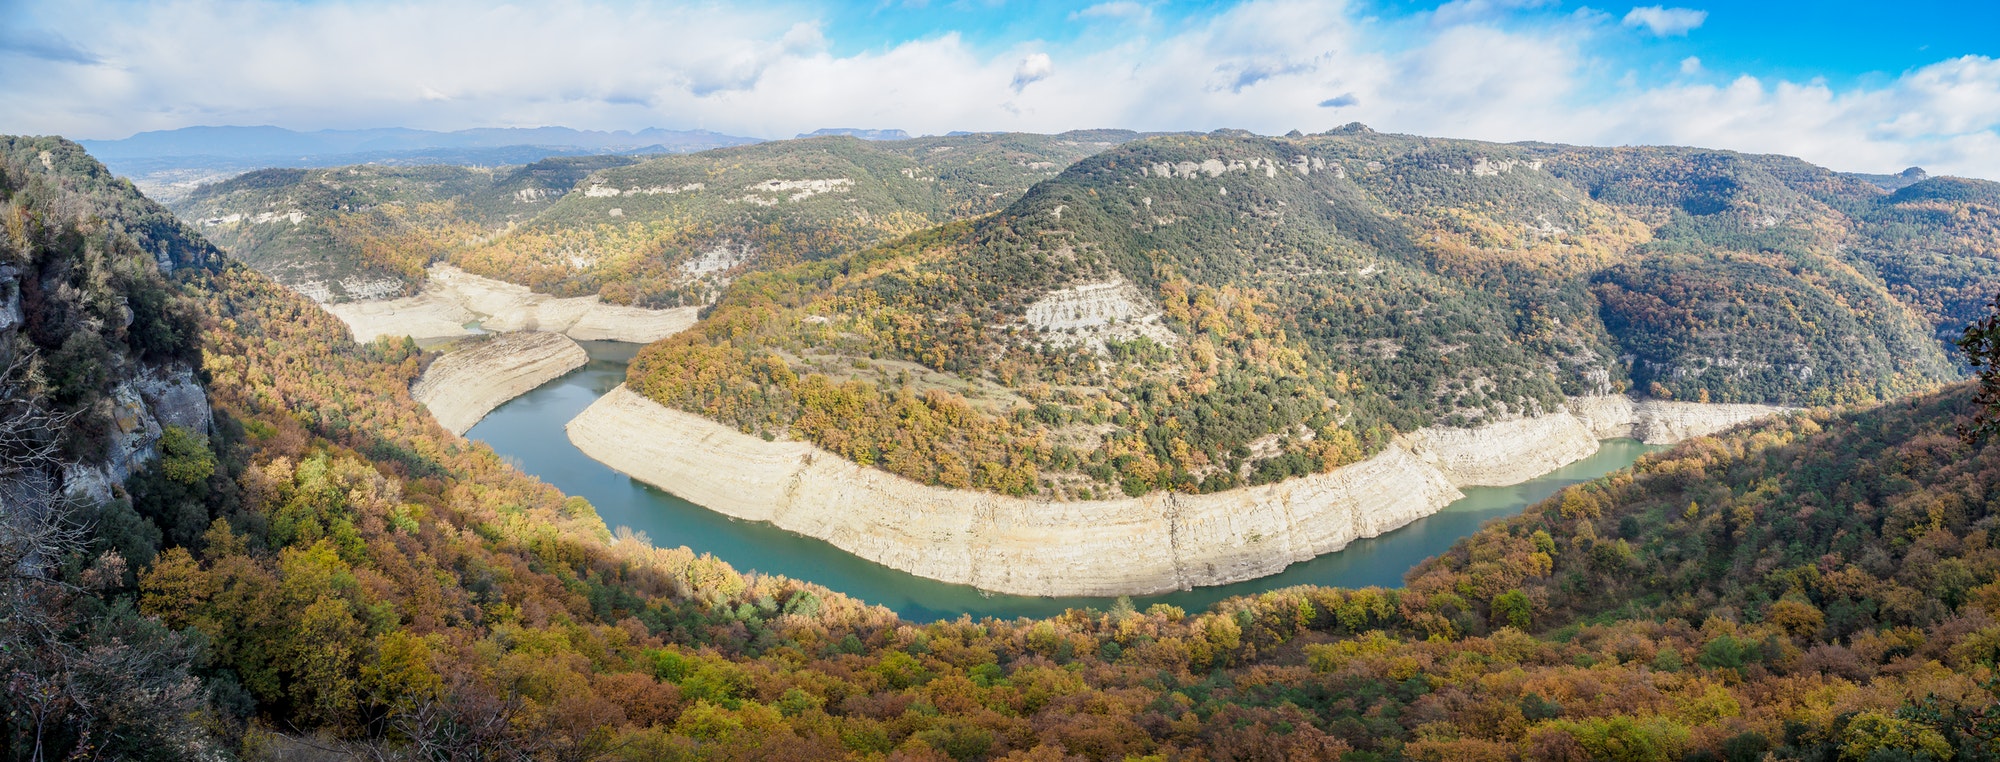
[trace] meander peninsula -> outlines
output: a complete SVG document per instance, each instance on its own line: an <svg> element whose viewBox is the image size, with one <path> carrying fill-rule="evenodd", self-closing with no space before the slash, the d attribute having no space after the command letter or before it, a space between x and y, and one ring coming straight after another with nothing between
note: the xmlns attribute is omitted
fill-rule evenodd
<svg viewBox="0 0 2000 762"><path fill-rule="evenodd" d="M664 406L620 385L567 425L568 436L581 451L621 472L731 517L760 521L820 539L864 558L916 575L1000 593L1051 596L1102 596L1154 593L1258 578L1436 513L1463 495L1459 487L1516 484L1596 452L1600 439L1629 437L1661 445L1712 433L1785 410L1774 406L1643 400L1622 396L1578 397L1554 413L1467 429L1432 427L1403 435L1374 457L1324 473L1210 494L1158 492L1131 499L1054 502L927 486L838 457L803 441L765 441L703 417Z"/></svg>
<svg viewBox="0 0 2000 762"><path fill-rule="evenodd" d="M462 436L497 406L588 363L588 353L570 337L556 333L526 331L498 335L471 346L446 353L431 363L412 389L412 397L424 405L445 429Z"/></svg>

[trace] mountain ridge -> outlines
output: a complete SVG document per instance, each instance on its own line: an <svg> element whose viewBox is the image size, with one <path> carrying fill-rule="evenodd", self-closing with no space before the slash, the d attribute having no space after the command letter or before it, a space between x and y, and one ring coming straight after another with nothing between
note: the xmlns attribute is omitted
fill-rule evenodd
<svg viewBox="0 0 2000 762"><path fill-rule="evenodd" d="M1928 179L1895 194L1792 158L1679 148L1601 148L1493 144L1345 130L1322 136L1263 138L1235 132L1142 138L1081 160L997 213L828 261L746 276L692 330L642 351L628 381L648 397L766 436L791 436L927 484L1084 499L1116 489L1134 495L1157 489L1209 492L1332 469L1380 449L1393 435L1436 423L1463 426L1552 410L1565 396L1631 391L1667 399L1807 406L1889 398L1961 377L1942 339L1977 312L1976 302L1912 298L1919 277L1966 295L2000 288L1991 253L1938 236L1931 206L1970 210L1972 229L1995 232L1982 181Z"/></svg>

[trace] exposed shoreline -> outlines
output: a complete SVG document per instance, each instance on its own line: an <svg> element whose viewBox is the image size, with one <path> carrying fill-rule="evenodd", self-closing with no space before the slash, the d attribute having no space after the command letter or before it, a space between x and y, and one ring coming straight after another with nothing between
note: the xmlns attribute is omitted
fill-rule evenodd
<svg viewBox="0 0 2000 762"><path fill-rule="evenodd" d="M442 426L460 437L499 405L588 363L588 353L570 337L553 332L515 332L498 336L470 347L450 352L432 362L412 388L412 397L425 406Z"/></svg>
<svg viewBox="0 0 2000 762"><path fill-rule="evenodd" d="M356 342L368 342L379 336L405 335L418 340L466 336L482 332L466 326L477 321L484 332L545 331L565 334L575 340L608 340L647 344L685 330L697 321L697 307L683 307L655 310L604 303L598 296L562 298L536 293L526 287L472 274L442 262L431 266L423 288L418 295L390 300L338 303L320 305L347 325Z"/></svg>
<svg viewBox="0 0 2000 762"><path fill-rule="evenodd" d="M1592 454L1601 439L1628 436L1659 444L1714 432L1782 409L1755 405L1708 405L1612 397L1578 398L1558 413L1470 429L1433 428L1407 435L1368 460L1327 473L1207 495L1160 493L1118 500L1045 502L978 492L929 487L840 458L801 441L767 442L699 416L667 408L620 385L565 427L573 443L585 454L621 472L727 516L760 521L827 541L847 552L912 574L1002 593L1049 596L1137 595L1250 580L1431 515L1462 496L1459 486L1517 484Z"/></svg>

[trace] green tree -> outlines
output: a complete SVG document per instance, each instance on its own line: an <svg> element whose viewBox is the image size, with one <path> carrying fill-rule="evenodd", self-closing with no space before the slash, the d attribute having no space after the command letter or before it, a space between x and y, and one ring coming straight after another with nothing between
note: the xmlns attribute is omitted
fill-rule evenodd
<svg viewBox="0 0 2000 762"><path fill-rule="evenodd" d="M2000 295L1996 295L1987 315L1967 327L1956 344L1969 363L1978 371L1979 379L1978 391L1974 399L1975 413L1971 426L1961 427L1960 436L1969 443L1975 443L2000 430Z"/></svg>
<svg viewBox="0 0 2000 762"><path fill-rule="evenodd" d="M1525 593L1517 588L1501 594L1494 599L1492 605L1492 618L1495 623L1514 627L1526 631L1531 624L1531 603Z"/></svg>

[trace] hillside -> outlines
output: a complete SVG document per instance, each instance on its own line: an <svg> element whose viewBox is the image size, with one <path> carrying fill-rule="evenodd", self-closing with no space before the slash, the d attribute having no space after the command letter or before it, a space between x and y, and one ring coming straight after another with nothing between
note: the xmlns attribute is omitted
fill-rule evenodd
<svg viewBox="0 0 2000 762"><path fill-rule="evenodd" d="M10 759L63 758L67 750L88 740L99 755L194 758L209 749L205 733L187 720L207 703L193 673L200 640L98 596L133 586L133 573L150 563L164 537L183 542L207 523L209 508L155 492L153 500L133 500L126 485L171 485L207 480L217 468L206 442L212 416L197 380L202 348L201 306L180 293L172 281L224 266L220 253L72 144L53 139L0 136L0 382L0 676L0 754ZM89 739L68 719L87 714L94 718Z"/></svg>
<svg viewBox="0 0 2000 762"><path fill-rule="evenodd" d="M825 258L948 222L991 212L1008 205L1033 184L1053 176L1077 160L1137 136L1125 131L1091 131L1048 135L1001 133L880 142L835 135L657 158L596 173L533 220L490 243L455 254L452 261L467 270L562 295L601 293L610 301L656 307L703 304L736 273Z"/></svg>
<svg viewBox="0 0 2000 762"><path fill-rule="evenodd" d="M9 759L87 751L113 758L281 758L332 750L376 758L915 758L1340 758L1348 760L1791 758L1991 760L1996 738L1996 551L1991 512L2000 447L1963 445L1951 430L1971 412L1966 387L1852 412L1816 412L1648 457L1632 473L1573 489L1477 535L1413 574L1407 590L1297 588L1228 601L1211 612L1083 610L1042 621L907 623L807 583L743 574L688 550L655 550L633 539L611 545L589 506L521 476L485 449L453 442L407 396L422 359L403 344L352 345L329 316L183 232L68 143L9 140L0 169L6 267L32 266L43 285L105 265L124 296L163 286L200 333L173 332L176 319L102 331L116 359L166 363L199 344L214 421L170 439L113 501L83 505L97 518L61 545L5 510L0 663L15 690L0 693L0 749ZM11 352L51 354L31 337L65 312L26 307L9 327ZM6 388L7 410L79 410L35 382ZM81 288L40 304L117 304ZM99 382L117 387L133 367L113 363ZM28 468L54 477L56 463L30 456Z"/></svg>
<svg viewBox="0 0 2000 762"><path fill-rule="evenodd" d="M654 158L601 156L552 158L512 168L357 166L315 170L277 169L254 172L197 190L172 207L236 257L323 302L381 298L412 293L430 261L449 261L470 271L566 297L600 293L615 303L657 307L702 304L737 271L822 257L999 208L1077 159L1132 137L1131 132L1099 131L1055 136L1000 134L871 143L846 136L778 142Z"/></svg>
<svg viewBox="0 0 2000 762"><path fill-rule="evenodd" d="M200 188L173 205L174 212L238 259L319 301L375 299L412 293L428 264L494 231L532 218L593 171L638 160L627 156L589 156L546 159L518 167L496 168L444 166L397 167L370 165L324 169L263 169Z"/></svg>
<svg viewBox="0 0 2000 762"><path fill-rule="evenodd" d="M1965 387L1871 408L1786 419L1647 458L1631 473L1566 491L1517 519L1490 527L1414 573L1406 590L1297 588L1227 601L1208 612L1117 606L1039 621L906 623L819 586L737 571L687 549L654 549L637 538L611 539L587 502L563 496L437 427L407 393L425 358L401 341L358 345L308 300L225 258L66 142L8 138L0 155L7 351L35 361L0 391L0 414L47 439L1 438L9 488L0 492L0 671L16 689L0 692L0 753L10 758L287 758L337 753L375 758L646 759L1345 759L1842 759L1991 760L1997 736L2000 553L1992 538L2000 446L1963 444L1952 432L1973 410ZM52 416L100 416L119 431L137 421L95 404L146 371L195 363L213 418L166 434L112 499L46 504L54 511L20 511L18 483L67 479L63 463L101 462L83 427L48 426ZM103 347L99 366L57 364L71 342Z"/></svg>
<svg viewBox="0 0 2000 762"><path fill-rule="evenodd" d="M770 437L793 437L925 483L1064 499L1168 489L1206 492L1331 469L1376 451L1396 434L1435 424L1463 426L1552 410L1570 396L1628 393L1692 401L1814 406L1891 398L1960 377L1943 343L1976 309L1976 295L2000 290L1992 241L1993 183L1936 177L1894 192L1785 157L1673 148L1599 149L1534 144L1502 145L1377 134L1358 125L1316 136L1265 138L1238 132L1140 139L1080 161L991 217L931 229L891 244L738 281L697 328L648 349L633 366L631 386L654 399Z"/></svg>

